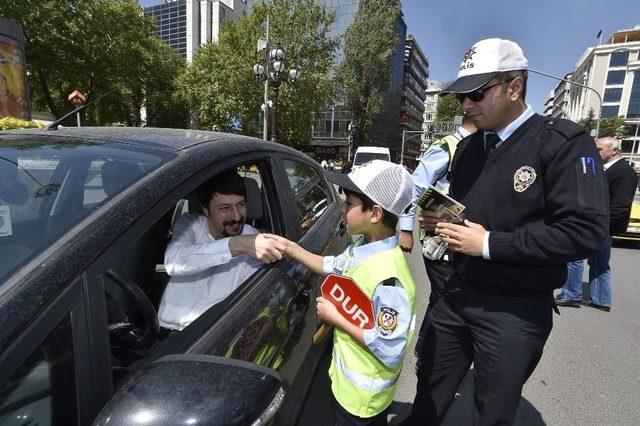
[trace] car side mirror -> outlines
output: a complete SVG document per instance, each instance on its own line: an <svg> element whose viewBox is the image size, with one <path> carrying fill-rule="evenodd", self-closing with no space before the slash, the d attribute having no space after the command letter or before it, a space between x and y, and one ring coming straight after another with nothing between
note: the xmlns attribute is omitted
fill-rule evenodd
<svg viewBox="0 0 640 426"><path fill-rule="evenodd" d="M282 403L284 395L278 374L273 370L243 361L207 355L169 355L146 366L136 373L119 389L93 422L95 426L110 425L126 426L141 425L264 425L273 417Z"/></svg>

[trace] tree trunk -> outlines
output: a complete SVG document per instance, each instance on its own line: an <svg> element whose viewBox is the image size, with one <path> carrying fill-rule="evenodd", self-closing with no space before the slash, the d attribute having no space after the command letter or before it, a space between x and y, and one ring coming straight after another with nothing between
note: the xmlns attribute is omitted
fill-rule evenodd
<svg viewBox="0 0 640 426"><path fill-rule="evenodd" d="M37 71L41 90L50 111L57 120L60 116L59 112L52 98L46 79L45 73L42 68L38 68Z"/></svg>

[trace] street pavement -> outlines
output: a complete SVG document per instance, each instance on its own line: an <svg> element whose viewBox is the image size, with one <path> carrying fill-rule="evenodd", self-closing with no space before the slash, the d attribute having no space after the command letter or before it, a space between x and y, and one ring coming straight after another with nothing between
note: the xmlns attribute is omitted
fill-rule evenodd
<svg viewBox="0 0 640 426"><path fill-rule="evenodd" d="M586 307L576 308L560 308L561 316L554 315L554 326L538 367L525 385L515 424L527 426L546 425L640 425L640 374L638 365L640 361L640 244L613 248L611 263L613 279L613 307L609 313ZM298 422L303 426L328 425L333 423L331 395L327 373L330 353L316 371L314 382ZM415 393L415 359L412 346L406 357L389 418L391 426L396 424L409 414ZM458 391L443 424L447 426L472 424L473 402L473 370L471 369ZM417 323L416 332L424 315L429 294L428 283L420 252L420 247L417 243L412 253L406 255L418 289ZM587 279L588 268L585 264L585 283Z"/></svg>

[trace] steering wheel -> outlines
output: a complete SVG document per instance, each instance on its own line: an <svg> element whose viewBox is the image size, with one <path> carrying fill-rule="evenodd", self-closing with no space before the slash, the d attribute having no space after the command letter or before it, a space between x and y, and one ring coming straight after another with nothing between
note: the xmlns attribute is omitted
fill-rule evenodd
<svg viewBox="0 0 640 426"><path fill-rule="evenodd" d="M110 323L108 327L112 343L126 348L139 349L149 348L157 339L159 335L160 329L157 313L153 305L147 296L136 283L118 270L114 268L107 269L106 275L124 292L127 302L131 302L135 309L135 313L140 313L144 320L142 324L136 325L130 320L131 315L127 315L127 309L123 306L119 306L125 315L121 321Z"/></svg>

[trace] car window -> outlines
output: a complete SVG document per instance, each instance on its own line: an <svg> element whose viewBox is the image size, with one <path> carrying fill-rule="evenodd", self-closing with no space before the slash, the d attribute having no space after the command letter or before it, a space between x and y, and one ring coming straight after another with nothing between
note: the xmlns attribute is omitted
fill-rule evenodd
<svg viewBox="0 0 640 426"><path fill-rule="evenodd" d="M288 277L282 275L278 278L275 278L257 294L250 304L238 309L233 310L225 320L228 324L222 328L224 332L208 351L208 354L243 360L270 367L278 370L280 365L283 361L281 352L283 343L296 326L301 322L306 311L298 310L294 303L295 289Z"/></svg>
<svg viewBox="0 0 640 426"><path fill-rule="evenodd" d="M193 321L213 309L217 309L248 280L263 268L262 264L245 256L245 265L235 264L235 258L227 263L202 269L202 250L212 250L210 243L215 241L200 224L202 220L208 226L195 189L182 194L183 198L173 207L166 210L158 220L138 238L127 242L126 246L108 265L101 274L104 284L114 383L118 386L132 366L163 347L178 331L170 332L172 323L162 322L176 320ZM272 231L273 223L265 192L266 164L261 162L245 162L234 167L244 183L247 195L245 223L261 231ZM145 316L144 306L127 287L136 287L151 305L163 328L158 339L145 340L148 322ZM171 255L165 255L173 241ZM243 277L239 282L228 281L237 277ZM167 301L161 304L166 293ZM195 301L191 294L198 294ZM189 269L181 273L180 268ZM212 305L207 305L209 298Z"/></svg>
<svg viewBox="0 0 640 426"><path fill-rule="evenodd" d="M301 227L304 232L320 219L332 201L331 192L325 180L318 170L306 164L290 160L283 160L283 162L289 183L293 191Z"/></svg>
<svg viewBox="0 0 640 426"><path fill-rule="evenodd" d="M7 382L0 390L0 425L77 425L74 356L70 319L68 315L61 322L20 367L15 371Z"/></svg>
<svg viewBox="0 0 640 426"><path fill-rule="evenodd" d="M377 159L382 160L389 161L389 155L385 153L372 153L362 152L356 154L354 161L354 165L362 165L369 162Z"/></svg>
<svg viewBox="0 0 640 426"><path fill-rule="evenodd" d="M126 145L79 140L68 140L45 135L32 136L2 135L0 139L0 259L0 281L9 273L45 249L84 217L175 155L159 151Z"/></svg>

